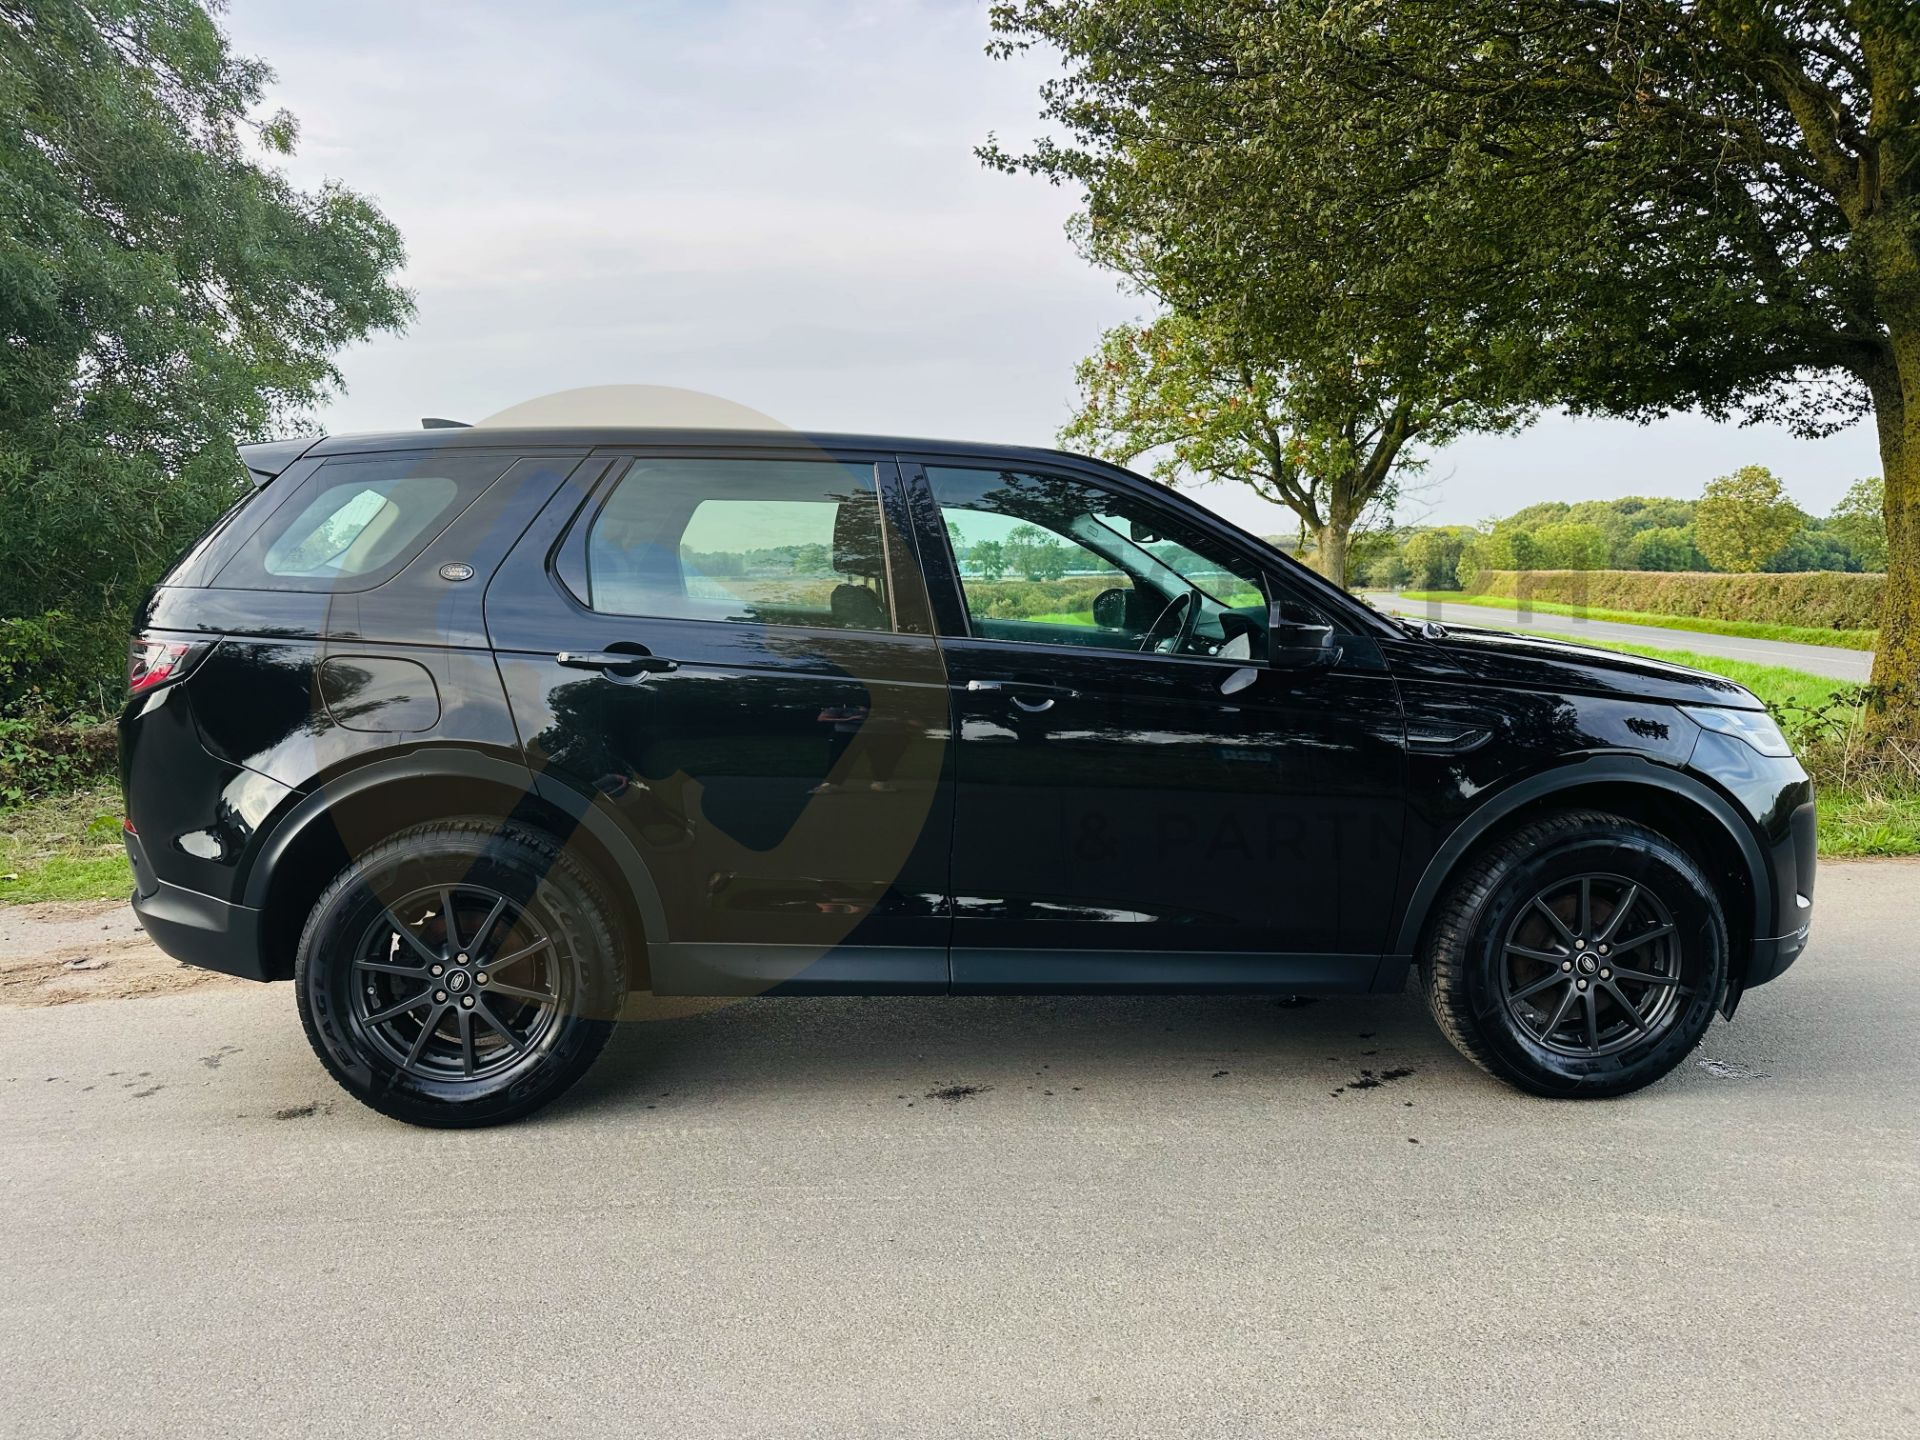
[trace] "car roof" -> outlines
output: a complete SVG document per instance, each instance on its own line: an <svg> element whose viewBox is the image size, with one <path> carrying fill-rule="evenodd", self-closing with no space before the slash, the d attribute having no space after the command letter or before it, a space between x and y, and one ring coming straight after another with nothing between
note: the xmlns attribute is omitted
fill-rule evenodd
<svg viewBox="0 0 1920 1440"><path fill-rule="evenodd" d="M1068 461L1086 465L1090 457L1047 448L945 439L834 432L806 432L781 429L569 426L548 428L498 428L475 426L329 436L315 443L306 454L320 456L386 451L471 448L515 448L519 449L646 446L705 447L795 451L866 451L936 455L947 454L1053 463Z"/></svg>

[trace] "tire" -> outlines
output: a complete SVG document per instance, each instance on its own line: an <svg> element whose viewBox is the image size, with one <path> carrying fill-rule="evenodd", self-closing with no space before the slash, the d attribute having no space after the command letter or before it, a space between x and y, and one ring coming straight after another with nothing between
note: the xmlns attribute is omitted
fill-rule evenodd
<svg viewBox="0 0 1920 1440"><path fill-rule="evenodd" d="M1530 1093L1555 1097L1605 1097L1634 1091L1666 1075L1700 1043L1725 990L1729 966L1728 932L1718 894L1695 862L1668 837L1619 816L1582 810L1547 817L1502 837L1464 867L1440 905L1422 961L1422 975L1433 1014L1452 1044L1481 1069Z"/></svg>
<svg viewBox="0 0 1920 1440"><path fill-rule="evenodd" d="M627 984L613 913L593 875L541 831L464 818L417 826L379 844L341 871L316 901L298 942L294 977L299 1010L309 1040L326 1069L349 1094L380 1113L416 1125L451 1128L498 1124L526 1116L557 1098L584 1074L610 1037Z"/></svg>

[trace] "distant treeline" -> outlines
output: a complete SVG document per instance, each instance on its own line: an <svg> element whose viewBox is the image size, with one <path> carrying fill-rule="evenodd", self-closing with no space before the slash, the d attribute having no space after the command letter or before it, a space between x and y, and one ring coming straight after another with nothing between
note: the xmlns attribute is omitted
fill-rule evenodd
<svg viewBox="0 0 1920 1440"><path fill-rule="evenodd" d="M1466 589L1480 571L1837 572L1877 572L1885 568L1887 548L1880 480L1859 480L1829 516L1815 517L1792 504L1768 471L1749 467L1712 483L1700 500L1641 497L1576 502L1544 501L1477 526L1403 527L1370 535L1357 544L1354 570L1358 583L1391 588Z"/></svg>

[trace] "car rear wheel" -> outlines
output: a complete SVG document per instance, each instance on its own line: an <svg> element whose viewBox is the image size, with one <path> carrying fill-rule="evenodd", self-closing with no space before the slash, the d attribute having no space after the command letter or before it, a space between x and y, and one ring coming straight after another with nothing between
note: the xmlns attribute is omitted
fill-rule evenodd
<svg viewBox="0 0 1920 1440"><path fill-rule="evenodd" d="M1718 895L1693 860L1667 837L1634 822L1599 812L1571 812L1537 821L1498 840L1458 877L1434 924L1421 971L1436 1019L1456 1048L1486 1071L1532 1093L1555 1096L1609 1096L1633 1091L1665 1075L1699 1044L1724 991L1728 970L1728 935Z"/></svg>
<svg viewBox="0 0 1920 1440"><path fill-rule="evenodd" d="M314 904L299 943L295 977L299 1008L309 1039L330 1073L354 1097L384 1114L415 1124L451 1128L516 1120L550 1102L582 1076L608 1040L626 985L611 911L591 874L540 832L474 820L441 822L402 832L346 867Z"/></svg>

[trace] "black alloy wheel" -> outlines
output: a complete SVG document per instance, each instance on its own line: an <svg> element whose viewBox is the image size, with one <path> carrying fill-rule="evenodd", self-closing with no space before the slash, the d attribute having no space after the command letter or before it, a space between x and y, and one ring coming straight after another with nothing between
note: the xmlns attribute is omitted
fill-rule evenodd
<svg viewBox="0 0 1920 1440"><path fill-rule="evenodd" d="M605 1045L626 990L626 972L614 914L594 873L543 832L484 820L461 820L416 827L377 845L342 871L315 903L299 942L294 976L302 1019L317 1055L340 1084L369 1107L411 1123L447 1127L491 1124L518 1118L548 1103L577 1081Z"/></svg>
<svg viewBox="0 0 1920 1440"><path fill-rule="evenodd" d="M564 992L569 972L553 938L524 907L490 887L465 883L419 889L387 906L364 933L351 963L358 980L352 990L353 1022L399 1069L425 1079L484 1080L536 1062L572 998Z"/></svg>
<svg viewBox="0 0 1920 1440"><path fill-rule="evenodd" d="M1548 1096L1609 1096L1641 1088L1669 1072L1699 1043L1727 986L1730 962L1727 927L1718 891L1689 854L1666 836L1622 816L1573 810L1532 821L1502 836L1466 861L1437 908L1420 966L1435 1018L1458 1050L1482 1069L1525 1090Z"/></svg>
<svg viewBox="0 0 1920 1440"><path fill-rule="evenodd" d="M1508 926L1504 947L1503 990L1510 1018L1546 1048L1568 1056L1608 1055L1660 1032L1675 1019L1685 990L1673 917L1658 895L1638 882L1619 875L1587 874L1553 882L1532 897Z"/></svg>

